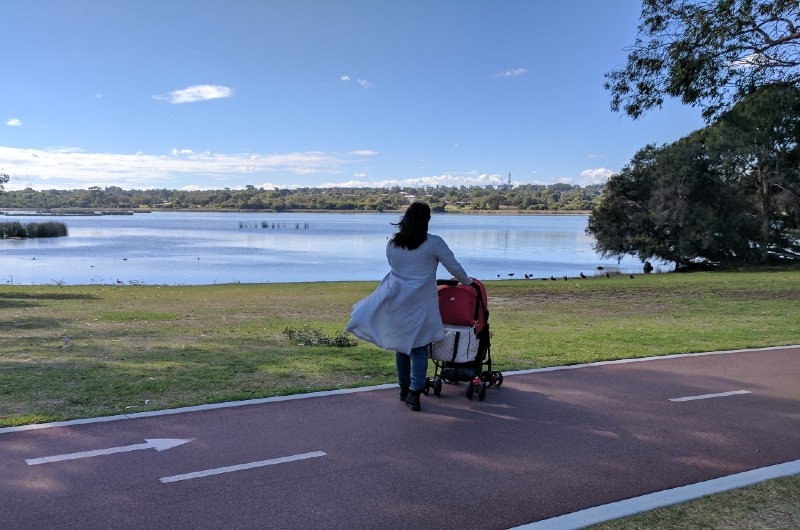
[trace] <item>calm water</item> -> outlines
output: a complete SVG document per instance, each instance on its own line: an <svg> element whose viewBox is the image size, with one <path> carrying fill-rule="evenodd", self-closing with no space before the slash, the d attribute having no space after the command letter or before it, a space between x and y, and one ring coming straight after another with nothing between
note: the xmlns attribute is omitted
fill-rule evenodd
<svg viewBox="0 0 800 530"><path fill-rule="evenodd" d="M297 213L269 214L205 213L155 213L126 216L60 217L0 216L0 222L18 220L24 223L56 220L68 224L68 237L26 240L0 240L0 282L18 284L99 284L134 283L172 285L230 283L303 282L381 279L389 271L383 250L392 233L399 214L353 213ZM612 272L639 273L643 267L638 259L603 260L591 249L593 239L585 234L588 216L440 215L431 218L430 232L442 236L470 275L479 279L523 279L526 274L536 278L600 274L599 265ZM441 267L439 278L450 277Z"/></svg>

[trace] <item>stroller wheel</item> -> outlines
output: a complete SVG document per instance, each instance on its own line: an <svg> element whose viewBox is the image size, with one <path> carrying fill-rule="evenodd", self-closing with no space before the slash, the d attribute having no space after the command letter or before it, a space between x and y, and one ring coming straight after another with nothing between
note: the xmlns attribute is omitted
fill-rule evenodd
<svg viewBox="0 0 800 530"><path fill-rule="evenodd" d="M440 396L442 391L442 380L440 377L436 376L434 379L433 386L434 396Z"/></svg>
<svg viewBox="0 0 800 530"><path fill-rule="evenodd" d="M474 385L470 381L467 386L466 393L466 395L467 399L472 400L474 392Z"/></svg>
<svg viewBox="0 0 800 530"><path fill-rule="evenodd" d="M502 373L498 371L494 371L493 373L492 371L492 379L494 383L497 387L501 386L503 382L503 377Z"/></svg>
<svg viewBox="0 0 800 530"><path fill-rule="evenodd" d="M478 397L481 402L485 399L486 393L487 384L486 382L482 382L479 388Z"/></svg>

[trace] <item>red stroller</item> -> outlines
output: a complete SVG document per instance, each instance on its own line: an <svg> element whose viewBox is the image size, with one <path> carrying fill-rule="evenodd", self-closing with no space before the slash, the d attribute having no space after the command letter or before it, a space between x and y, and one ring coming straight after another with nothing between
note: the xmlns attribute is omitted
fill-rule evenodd
<svg viewBox="0 0 800 530"><path fill-rule="evenodd" d="M486 290L482 283L473 278L473 284L468 286L459 284L456 280L438 280L439 309L445 329L445 338L430 345L430 356L435 366L433 379L427 378L424 392L427 396L431 387L435 396L441 396L443 382L468 382L466 397L471 400L477 392L479 400L484 401L487 387L502 386L503 374L492 370L491 362L490 339Z"/></svg>

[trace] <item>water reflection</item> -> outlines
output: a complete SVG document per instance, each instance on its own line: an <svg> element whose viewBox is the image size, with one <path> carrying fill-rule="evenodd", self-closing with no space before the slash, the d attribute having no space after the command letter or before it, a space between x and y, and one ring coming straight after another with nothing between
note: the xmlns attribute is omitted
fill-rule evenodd
<svg viewBox="0 0 800 530"><path fill-rule="evenodd" d="M398 221L398 214L353 213L341 214L313 214L157 213L128 216L69 217L57 218L68 225L69 237L52 239L0 241L0 280L10 284L112 284L116 283L185 284L339 281L344 280L378 280L389 271L384 255L385 243L395 229L390 223ZM597 267L626 274L641 272L642 264L638 259L602 260L592 249L592 239L585 234L587 216L539 216L433 215L430 232L443 236L471 276L488 279L531 276L535 277L597 275ZM5 217L3 221L37 222L54 220L52 217ZM440 277L448 276L442 268Z"/></svg>

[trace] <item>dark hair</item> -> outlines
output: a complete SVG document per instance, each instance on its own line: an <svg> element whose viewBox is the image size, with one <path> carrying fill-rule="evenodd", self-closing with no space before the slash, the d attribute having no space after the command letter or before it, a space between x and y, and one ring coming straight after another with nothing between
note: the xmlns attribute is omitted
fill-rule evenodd
<svg viewBox="0 0 800 530"><path fill-rule="evenodd" d="M398 223L391 223L400 228L394 235L391 241L397 247L413 250L420 246L427 238L428 225L431 217L431 212L430 208L426 203L420 202L414 202L408 208L403 216Z"/></svg>

